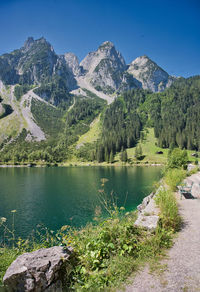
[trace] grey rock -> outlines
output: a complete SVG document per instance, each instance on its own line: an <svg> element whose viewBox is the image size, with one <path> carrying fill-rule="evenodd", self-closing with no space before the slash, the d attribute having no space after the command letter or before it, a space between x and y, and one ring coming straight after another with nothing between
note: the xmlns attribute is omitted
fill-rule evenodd
<svg viewBox="0 0 200 292"><path fill-rule="evenodd" d="M143 90L144 89L149 89L154 92L161 91L163 91L165 88L170 86L176 78L171 76L161 68L147 56L143 56L136 58L129 66L127 72L133 75L134 78L141 82Z"/></svg>
<svg viewBox="0 0 200 292"><path fill-rule="evenodd" d="M157 215L145 216L141 214L140 214L134 225L140 227L142 227L150 231L154 231L156 228L159 220L159 216Z"/></svg>
<svg viewBox="0 0 200 292"><path fill-rule="evenodd" d="M95 52L90 52L79 65L84 69L86 79L90 80L90 84L99 91L103 91L105 93L112 94L121 87L124 89L127 82L130 78L132 81L133 77L131 75L127 76L127 74L123 75L127 67L125 61L120 52L116 51L114 44L108 41L107 41L102 44L99 47Z"/></svg>
<svg viewBox="0 0 200 292"><path fill-rule="evenodd" d="M67 52L64 56L66 63L66 64L71 72L76 76L80 75L81 73L81 67L79 66L79 62L77 56L74 54L70 52L68 54Z"/></svg>
<svg viewBox="0 0 200 292"><path fill-rule="evenodd" d="M43 248L33 252L21 255L9 266L3 279L4 285L8 286L9 292L14 291L18 292L29 291L33 292L52 291L62 291L62 278L63 268L67 265L72 254L72 248L65 248L56 246L49 248Z"/></svg>
<svg viewBox="0 0 200 292"><path fill-rule="evenodd" d="M187 169L189 171L190 171L196 168L196 166L192 164L188 164Z"/></svg>
<svg viewBox="0 0 200 292"><path fill-rule="evenodd" d="M134 224L134 226L138 227L142 227L152 232L153 231L155 230L158 224L159 218L159 209L156 205L154 198L163 187L161 185L154 194L154 192L153 192L148 196L143 199L142 204L140 204L137 208L139 212L138 217Z"/></svg>
<svg viewBox="0 0 200 292"><path fill-rule="evenodd" d="M137 206L138 211L142 212L147 206L152 198L153 198L155 194L152 192L152 193L144 198L141 204Z"/></svg>

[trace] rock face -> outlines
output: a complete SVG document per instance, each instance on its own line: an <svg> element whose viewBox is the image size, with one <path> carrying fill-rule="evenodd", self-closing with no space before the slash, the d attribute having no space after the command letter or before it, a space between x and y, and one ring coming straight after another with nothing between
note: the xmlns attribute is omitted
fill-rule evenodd
<svg viewBox="0 0 200 292"><path fill-rule="evenodd" d="M127 66L120 52L116 51L114 44L108 41L107 41L100 45L97 51L89 53L80 64L80 65L85 73L86 78L90 81L90 83L96 90L101 91L105 93L111 94L118 90L122 87L127 90L138 86L134 82L134 78L130 75L126 71Z"/></svg>
<svg viewBox="0 0 200 292"><path fill-rule="evenodd" d="M81 73L81 67L79 66L79 62L77 56L74 54L70 52L64 55L64 57L66 64L71 72L72 72L74 76L79 76Z"/></svg>
<svg viewBox="0 0 200 292"><path fill-rule="evenodd" d="M171 85L175 78L171 76L161 68L154 62L149 58L146 56L142 56L137 58L129 65L127 72L133 76L136 79L141 82L143 90L144 89L149 89L154 92L161 91L162 91L167 87Z"/></svg>
<svg viewBox="0 0 200 292"><path fill-rule="evenodd" d="M19 83L20 84L28 84L33 85L49 84L51 87L45 90L49 92L52 87L57 87L64 91L69 91L76 88L76 80L74 76L74 72L69 67L66 61L65 56L58 56L55 52L51 44L47 42L45 38L41 38L35 41L32 37L29 37L22 48L11 53L0 56L0 78L4 84L10 85Z"/></svg>
<svg viewBox="0 0 200 292"><path fill-rule="evenodd" d="M121 92L136 88L150 89L154 92L161 91L170 86L175 79L166 72L146 56L137 57L130 65L127 65L121 53L117 51L113 43L109 41L102 43L96 51L90 53L84 58L80 64L77 57L72 53L67 53L63 55L57 55L50 43L48 43L44 37L36 40L29 36L22 48L7 54L0 56L0 79L3 83L8 85L21 84L37 85L40 89L37 93L41 98L45 98L47 101L52 100L55 105L57 105L56 98L58 95L60 102L69 100L69 92L77 89L78 87L87 89L98 95L98 91L109 96L115 96ZM100 93L98 97L103 97Z"/></svg>
<svg viewBox="0 0 200 292"><path fill-rule="evenodd" d="M45 248L29 253L26 253L18 257L10 266L7 270L5 275L3 279L4 285L8 286L9 292L14 291L18 292L29 291L33 292L52 291L62 291L62 270L67 264L72 252L72 248L66 249L62 247L56 246L54 247L45 249Z"/></svg>

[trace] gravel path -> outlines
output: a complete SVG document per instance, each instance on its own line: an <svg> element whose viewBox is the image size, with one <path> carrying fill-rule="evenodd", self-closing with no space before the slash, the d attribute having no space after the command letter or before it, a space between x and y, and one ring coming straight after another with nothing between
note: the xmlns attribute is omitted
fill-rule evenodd
<svg viewBox="0 0 200 292"><path fill-rule="evenodd" d="M185 224L175 240L173 247L168 251L168 259L164 260L161 264L166 265L166 270L158 276L158 275L149 273L148 267L136 275L133 284L126 287L125 292L177 292L181 291L186 292L195 292L200 291L200 184L200 172L186 179L187 183L193 182L192 194L195 196L195 199L184 199L180 200L180 197L177 193L177 198L181 215Z"/></svg>

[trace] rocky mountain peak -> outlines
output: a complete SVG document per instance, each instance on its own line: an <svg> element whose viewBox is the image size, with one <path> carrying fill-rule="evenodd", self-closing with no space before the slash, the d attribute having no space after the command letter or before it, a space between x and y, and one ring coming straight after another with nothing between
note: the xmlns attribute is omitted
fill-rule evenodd
<svg viewBox="0 0 200 292"><path fill-rule="evenodd" d="M32 37L28 37L28 38L25 42L23 48L25 51L29 50L29 49L32 45L34 42L34 38Z"/></svg>
<svg viewBox="0 0 200 292"><path fill-rule="evenodd" d="M83 68L84 70L89 72L90 73L97 71L99 67L98 66L100 63L103 64L106 62L111 64L112 63L114 67L114 71L116 68L121 71L125 70L126 66L125 60L124 59L121 54L116 50L114 44L111 42L107 41L103 43L102 43L96 51L92 52L91 52L84 58L80 64Z"/></svg>
<svg viewBox="0 0 200 292"><path fill-rule="evenodd" d="M144 55L137 58L133 61L131 63L128 68L128 73L141 82L144 89L149 89L153 91L153 92L160 91L164 90L166 87L170 86L172 82L172 78L170 77L168 73L158 66L155 62L151 60L148 56Z"/></svg>
<svg viewBox="0 0 200 292"><path fill-rule="evenodd" d="M113 43L109 41L107 41L103 42L99 47L98 50L102 50L100 51L106 50L110 50L114 47L115 47Z"/></svg>

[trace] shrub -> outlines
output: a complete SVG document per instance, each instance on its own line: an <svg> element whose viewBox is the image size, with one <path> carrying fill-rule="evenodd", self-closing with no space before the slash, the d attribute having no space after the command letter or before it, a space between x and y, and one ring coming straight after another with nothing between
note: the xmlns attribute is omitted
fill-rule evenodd
<svg viewBox="0 0 200 292"><path fill-rule="evenodd" d="M181 167L186 168L187 166L188 159L188 155L186 150L182 150L178 148L176 148L172 150L173 151L169 153L167 165L168 168L179 168Z"/></svg>

